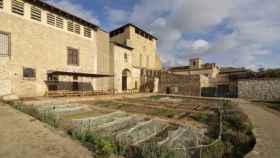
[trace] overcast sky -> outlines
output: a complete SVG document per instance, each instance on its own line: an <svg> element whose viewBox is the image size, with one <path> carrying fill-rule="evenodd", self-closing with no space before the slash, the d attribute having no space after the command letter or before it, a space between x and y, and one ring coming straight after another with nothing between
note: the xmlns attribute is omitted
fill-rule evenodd
<svg viewBox="0 0 280 158"><path fill-rule="evenodd" d="M130 22L142 27L159 38L158 45L158 52L160 53L162 62L164 66L170 66L187 65L190 57L199 57L203 58L205 62L214 62L224 66L241 66L256 69L260 67L280 67L280 0L52 0L53 4L97 24L106 30L109 31L119 26Z"/></svg>

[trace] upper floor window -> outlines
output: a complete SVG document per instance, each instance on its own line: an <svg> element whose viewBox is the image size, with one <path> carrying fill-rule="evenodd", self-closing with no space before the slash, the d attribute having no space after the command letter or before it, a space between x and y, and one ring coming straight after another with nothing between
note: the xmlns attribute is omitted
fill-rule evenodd
<svg viewBox="0 0 280 158"><path fill-rule="evenodd" d="M12 12L20 15L24 15L24 2L20 0L12 0Z"/></svg>
<svg viewBox="0 0 280 158"><path fill-rule="evenodd" d="M73 65L78 66L79 64L79 50L77 49L72 48L68 48L67 51L68 51L67 54L67 64L69 65Z"/></svg>
<svg viewBox="0 0 280 158"><path fill-rule="evenodd" d="M55 15L50 13L47 13L47 24L55 26Z"/></svg>
<svg viewBox="0 0 280 158"><path fill-rule="evenodd" d="M3 0L0 0L0 9L3 9Z"/></svg>
<svg viewBox="0 0 280 158"><path fill-rule="evenodd" d="M10 45L11 47L10 39L10 35L9 33L1 32L0 33L0 56L10 56Z"/></svg>
<svg viewBox="0 0 280 158"><path fill-rule="evenodd" d="M124 55L124 62L127 63L128 63L128 56L126 52Z"/></svg>
<svg viewBox="0 0 280 158"><path fill-rule="evenodd" d="M146 59L146 67L149 67L150 62L149 64L150 60L149 62L149 56L147 56Z"/></svg>
<svg viewBox="0 0 280 158"><path fill-rule="evenodd" d="M56 27L63 29L64 25L64 21L63 18L62 18L58 16L56 18Z"/></svg>
<svg viewBox="0 0 280 158"><path fill-rule="evenodd" d="M74 32L74 25L73 21L68 21L67 24L67 30L71 32Z"/></svg>
<svg viewBox="0 0 280 158"><path fill-rule="evenodd" d="M80 34L80 31L81 29L79 24L75 24L74 26L75 30L74 29L75 33Z"/></svg>
<svg viewBox="0 0 280 158"><path fill-rule="evenodd" d="M91 38L92 35L91 28L87 27L84 27L84 36L90 38Z"/></svg>
<svg viewBox="0 0 280 158"><path fill-rule="evenodd" d="M141 53L139 57L140 63L139 61L139 66L143 66L142 61L142 59L143 57Z"/></svg>
<svg viewBox="0 0 280 158"><path fill-rule="evenodd" d="M41 9L35 6L31 6L31 19L39 21L41 21L41 16L42 12Z"/></svg>
<svg viewBox="0 0 280 158"><path fill-rule="evenodd" d="M23 77L26 78L36 78L36 73L35 69L31 68L25 68L24 66L23 71Z"/></svg>

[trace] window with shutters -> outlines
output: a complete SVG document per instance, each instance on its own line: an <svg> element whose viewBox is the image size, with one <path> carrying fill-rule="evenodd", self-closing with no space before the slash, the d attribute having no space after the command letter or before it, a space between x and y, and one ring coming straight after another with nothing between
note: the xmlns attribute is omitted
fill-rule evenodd
<svg viewBox="0 0 280 158"><path fill-rule="evenodd" d="M71 32L74 32L74 23L72 21L68 21L67 24L67 30Z"/></svg>
<svg viewBox="0 0 280 158"><path fill-rule="evenodd" d="M24 2L20 0L12 0L12 12L19 15L24 15Z"/></svg>
<svg viewBox="0 0 280 158"><path fill-rule="evenodd" d="M0 9L3 9L3 0L0 0Z"/></svg>
<svg viewBox="0 0 280 158"><path fill-rule="evenodd" d="M78 24L73 25L75 26L75 33L80 34L81 30L80 25Z"/></svg>
<svg viewBox="0 0 280 158"><path fill-rule="evenodd" d="M31 19L39 21L41 21L41 16L42 12L41 9L35 6L31 6Z"/></svg>
<svg viewBox="0 0 280 158"><path fill-rule="evenodd" d="M23 78L35 79L36 77L36 73L35 69L31 68L28 68L24 67L23 70Z"/></svg>
<svg viewBox="0 0 280 158"><path fill-rule="evenodd" d="M57 15L56 20L56 27L63 29L64 27L64 19L62 17L58 17Z"/></svg>
<svg viewBox="0 0 280 158"><path fill-rule="evenodd" d="M70 65L78 66L79 64L79 50L77 49L72 48L68 48L67 51L67 64Z"/></svg>
<svg viewBox="0 0 280 158"><path fill-rule="evenodd" d="M55 15L50 13L47 13L47 24L54 26L55 26Z"/></svg>
<svg viewBox="0 0 280 158"><path fill-rule="evenodd" d="M91 28L87 27L84 27L84 36L90 38L92 37Z"/></svg>
<svg viewBox="0 0 280 158"><path fill-rule="evenodd" d="M10 55L11 46L10 33L0 32L0 57L3 56L10 56L11 54Z"/></svg>

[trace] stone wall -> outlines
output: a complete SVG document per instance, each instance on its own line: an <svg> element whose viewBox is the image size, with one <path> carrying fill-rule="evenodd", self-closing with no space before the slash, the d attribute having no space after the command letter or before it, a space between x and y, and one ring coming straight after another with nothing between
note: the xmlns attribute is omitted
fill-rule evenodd
<svg viewBox="0 0 280 158"><path fill-rule="evenodd" d="M87 73L93 74L100 73L109 73L109 65L106 67L103 66L111 62L103 62L109 58L110 58L109 45L102 47L102 42L109 40L105 33L99 32L96 30L92 30L92 38L88 38L78 34L73 33L66 30L66 20L64 20L64 29L57 28L46 23L46 14L47 10L42 10L42 22L35 21L30 18L30 5L26 3L25 8L25 15L22 16L11 13L11 0L6 0L5 2L4 11L1 11L0 18L0 31L10 33L11 35L11 57L0 56L0 86L5 88L6 94L10 92L22 97L26 97L43 96L47 91L47 87L45 83L47 79L47 74L49 70L72 72ZM79 49L79 66L72 66L67 64L67 48L69 47ZM34 68L36 72L36 78L28 79L23 77L23 67ZM93 78L89 78L90 82L95 89L106 90L111 87L106 85L110 81L104 82L105 84L101 84ZM98 40L103 40L99 43L95 42ZM12 84L3 84L5 82ZM100 52L96 50L101 49Z"/></svg>
<svg viewBox="0 0 280 158"><path fill-rule="evenodd" d="M194 96L200 96L201 94L201 90L200 75L178 75L166 72L162 72L160 76L159 83L159 92L161 93L178 94Z"/></svg>
<svg viewBox="0 0 280 158"><path fill-rule="evenodd" d="M238 95L240 98L244 98L260 100L280 100L280 78L277 78L273 79L253 79L239 80L238 83Z"/></svg>

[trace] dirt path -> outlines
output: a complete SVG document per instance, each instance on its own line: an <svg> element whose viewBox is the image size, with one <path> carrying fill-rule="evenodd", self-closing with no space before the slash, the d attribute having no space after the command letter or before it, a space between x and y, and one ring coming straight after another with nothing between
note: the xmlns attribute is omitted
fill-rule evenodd
<svg viewBox="0 0 280 158"><path fill-rule="evenodd" d="M257 140L257 143L254 149L250 154L245 157L248 158L280 158L280 117L275 114L265 110L263 108L246 101L242 100L238 100L239 103L241 103L240 106L247 114L250 118L253 123L255 128L255 132Z"/></svg>
<svg viewBox="0 0 280 158"><path fill-rule="evenodd" d="M92 158L91 153L77 142L72 140L63 134L49 128L44 124L36 120L31 117L20 112L0 102L0 158Z"/></svg>

